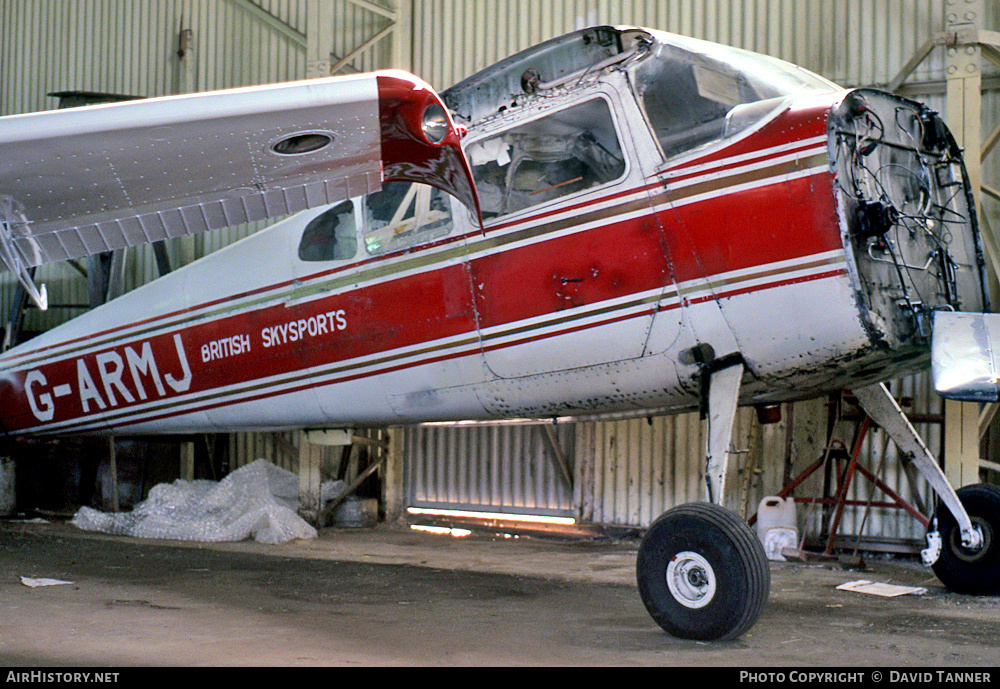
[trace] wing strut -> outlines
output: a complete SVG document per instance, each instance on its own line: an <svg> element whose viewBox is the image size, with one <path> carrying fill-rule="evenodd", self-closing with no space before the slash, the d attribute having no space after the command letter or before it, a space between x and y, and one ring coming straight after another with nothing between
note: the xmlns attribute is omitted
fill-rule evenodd
<svg viewBox="0 0 1000 689"><path fill-rule="evenodd" d="M0 199L0 260L16 277L21 286L40 310L46 310L48 305L46 286L37 287L28 266L22 260L13 240L12 226L11 221L14 211L12 199Z"/></svg>

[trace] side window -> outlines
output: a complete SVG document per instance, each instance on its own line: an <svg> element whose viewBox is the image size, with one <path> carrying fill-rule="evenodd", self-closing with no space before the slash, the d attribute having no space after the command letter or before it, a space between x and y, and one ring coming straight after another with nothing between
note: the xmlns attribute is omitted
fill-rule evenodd
<svg viewBox="0 0 1000 689"><path fill-rule="evenodd" d="M405 182L390 182L383 185L382 190L363 198L364 227L363 238L367 253L374 255L411 248L448 235L453 227L451 203L447 194L430 186Z"/></svg>
<svg viewBox="0 0 1000 689"><path fill-rule="evenodd" d="M625 171L625 161L608 104L599 98L563 110L470 145L467 151L473 170L484 218L497 217L610 182L620 177Z"/></svg>
<svg viewBox="0 0 1000 689"><path fill-rule="evenodd" d="M302 261L325 261L351 259L357 254L357 236L354 207L351 201L344 201L321 214L308 223L304 231L299 245L298 256Z"/></svg>

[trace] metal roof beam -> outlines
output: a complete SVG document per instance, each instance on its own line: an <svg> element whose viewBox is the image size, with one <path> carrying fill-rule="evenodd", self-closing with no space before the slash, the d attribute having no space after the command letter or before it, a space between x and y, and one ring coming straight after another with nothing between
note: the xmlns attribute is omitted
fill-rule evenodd
<svg viewBox="0 0 1000 689"><path fill-rule="evenodd" d="M282 35L294 44L305 50L307 46L307 36L294 28L275 15L261 7L251 0L227 0L232 4L243 10L253 17Z"/></svg>

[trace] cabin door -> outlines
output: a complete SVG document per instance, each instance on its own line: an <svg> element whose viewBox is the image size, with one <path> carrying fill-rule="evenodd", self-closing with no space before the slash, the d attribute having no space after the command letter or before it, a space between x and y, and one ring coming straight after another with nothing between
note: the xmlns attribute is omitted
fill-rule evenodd
<svg viewBox="0 0 1000 689"><path fill-rule="evenodd" d="M489 371L498 379L513 379L634 359L642 355L667 270L657 223L652 219L641 168L634 156L634 145L617 92L605 83L579 93L526 122L523 116L467 146L483 207L486 229L481 251L472 250L471 275L484 359Z"/></svg>

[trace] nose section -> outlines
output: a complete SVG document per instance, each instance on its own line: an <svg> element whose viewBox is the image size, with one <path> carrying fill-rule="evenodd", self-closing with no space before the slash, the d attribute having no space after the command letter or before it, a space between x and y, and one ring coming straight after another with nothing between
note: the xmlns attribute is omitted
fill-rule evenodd
<svg viewBox="0 0 1000 689"><path fill-rule="evenodd" d="M478 196L469 164L460 145L461 133L452 121L439 97L427 84L405 72L378 75L379 105L382 141L383 181L405 181L432 185L456 197L474 213L477 218L481 217Z"/></svg>
<svg viewBox="0 0 1000 689"><path fill-rule="evenodd" d="M829 121L829 148L835 176L845 246L855 262L858 292L867 310L868 323L892 346L925 343L930 331L931 312L941 310L982 311L986 306L985 272L973 198L960 149L939 115L920 103L871 89L850 90L831 110Z"/></svg>

